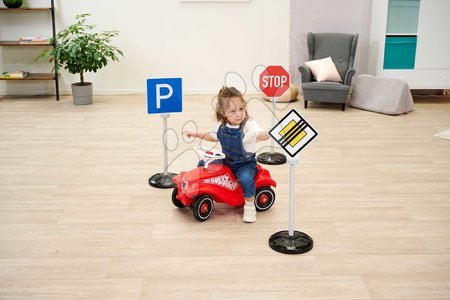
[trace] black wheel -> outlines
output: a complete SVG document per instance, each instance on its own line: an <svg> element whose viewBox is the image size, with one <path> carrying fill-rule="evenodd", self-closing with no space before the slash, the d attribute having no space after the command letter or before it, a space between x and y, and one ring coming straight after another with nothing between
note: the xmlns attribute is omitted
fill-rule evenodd
<svg viewBox="0 0 450 300"><path fill-rule="evenodd" d="M256 190L255 202L255 206L258 212L259 211L263 211L267 210L274 204L275 198L275 194L273 190L269 187L262 187Z"/></svg>
<svg viewBox="0 0 450 300"><path fill-rule="evenodd" d="M204 195L197 197L194 203L192 208L193 210L193 214L196 219L200 221L205 221L211 214L213 210L214 204L213 199L208 195Z"/></svg>
<svg viewBox="0 0 450 300"><path fill-rule="evenodd" d="M185 207L185 206L181 201L176 198L176 197L178 194L178 189L176 186L173 190L172 195L172 202L176 207L181 208Z"/></svg>

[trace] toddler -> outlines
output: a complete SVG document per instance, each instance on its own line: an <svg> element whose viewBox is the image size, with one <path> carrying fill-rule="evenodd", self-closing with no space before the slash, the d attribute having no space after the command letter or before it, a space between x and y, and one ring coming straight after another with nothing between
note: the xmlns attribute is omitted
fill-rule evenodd
<svg viewBox="0 0 450 300"><path fill-rule="evenodd" d="M188 137L195 137L212 142L220 142L223 152L226 156L223 163L230 168L237 178L242 188L245 201L243 216L243 222L251 223L256 221L256 209L254 204L255 190L255 184L254 179L257 172L255 152L256 152L256 142L269 139L268 133L259 126L257 122L251 119L247 111L246 103L240 91L233 87L223 87L219 92L215 111L217 122L210 132L195 132L185 131L184 134Z"/></svg>

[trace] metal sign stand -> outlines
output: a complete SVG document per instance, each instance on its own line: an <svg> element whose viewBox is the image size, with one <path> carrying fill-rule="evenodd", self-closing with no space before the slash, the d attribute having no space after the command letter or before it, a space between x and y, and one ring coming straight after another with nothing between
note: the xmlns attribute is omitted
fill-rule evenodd
<svg viewBox="0 0 450 300"><path fill-rule="evenodd" d="M290 170L289 189L289 231L280 231L272 235L269 239L269 246L275 251L287 254L299 254L304 253L310 251L313 247L313 242L312 238L305 233L298 231L294 231L295 198L295 178L296 166L298 163L298 158L289 159Z"/></svg>
<svg viewBox="0 0 450 300"><path fill-rule="evenodd" d="M178 174L168 172L168 161L167 138L167 134L166 136L167 128L167 119L171 116L168 114L160 114L161 118L163 118L163 131L164 165L164 169L163 173L157 173L153 175L149 178L149 185L158 188L172 188L177 185L171 180Z"/></svg>
<svg viewBox="0 0 450 300"><path fill-rule="evenodd" d="M286 163L286 157L284 154L280 153L274 151L274 141L275 140L271 139L271 151L269 152L264 152L258 155L257 157L257 161L263 164L272 165L280 165ZM278 98L276 97L272 97L272 118L271 127L275 126L276 122L275 113L275 107L276 109L275 103Z"/></svg>
<svg viewBox="0 0 450 300"><path fill-rule="evenodd" d="M300 114L294 109L293 109L283 117L268 133L272 137L291 158L288 159L290 168L289 187L289 231L280 231L270 236L269 241L269 246L274 250L282 253L291 254L298 254L310 251L313 247L313 239L305 233L294 230L295 202L295 179L296 167L298 163L300 151L310 143L318 134Z"/></svg>

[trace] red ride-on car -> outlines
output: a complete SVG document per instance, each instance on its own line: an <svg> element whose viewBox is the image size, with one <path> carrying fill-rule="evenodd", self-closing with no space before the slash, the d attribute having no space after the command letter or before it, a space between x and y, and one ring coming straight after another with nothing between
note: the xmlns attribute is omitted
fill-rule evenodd
<svg viewBox="0 0 450 300"><path fill-rule="evenodd" d="M199 167L187 172L182 172L172 179L176 185L172 194L172 202L177 208L189 207L193 210L193 214L196 219L200 221L205 221L212 214L214 206L214 202L219 202L226 203L232 206L243 206L245 202L241 188L234 174L229 168L222 164L210 164L215 160L225 158L225 154L214 149L210 149L195 147L193 148L205 162L204 167ZM275 194L271 187L276 187L276 183L270 176L270 172L257 164L258 172L255 178L256 191L255 198L255 206L258 211L264 211L269 209L273 204L275 200Z"/></svg>

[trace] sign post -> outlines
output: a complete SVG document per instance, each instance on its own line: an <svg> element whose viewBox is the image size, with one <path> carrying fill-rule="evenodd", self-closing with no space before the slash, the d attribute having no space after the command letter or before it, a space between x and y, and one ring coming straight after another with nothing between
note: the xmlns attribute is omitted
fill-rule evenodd
<svg viewBox="0 0 450 300"><path fill-rule="evenodd" d="M288 231L280 231L272 235L269 239L269 246L276 251L288 254L298 254L307 252L313 248L313 239L305 233L294 230L295 200L295 170L298 163L300 151L310 143L318 134L302 116L294 109L293 109L281 119L279 123L272 127L269 133L273 140L279 144L282 148L290 157L288 160L290 168L289 187L289 227Z"/></svg>
<svg viewBox="0 0 450 300"><path fill-rule="evenodd" d="M259 87L264 94L272 99L272 121L271 125L274 126L275 124L275 103L278 97L280 97L289 88L290 82L290 74L281 66L269 66L260 74ZM284 154L275 152L274 149L274 142L275 141L271 140L271 151L261 153L257 158L258 162L265 164L272 165L278 165L286 163L286 157Z"/></svg>
<svg viewBox="0 0 450 300"><path fill-rule="evenodd" d="M159 78L157 79L147 79L147 108L148 114L159 114L163 120L163 153L164 157L163 161L164 165L164 171L161 173L156 173L149 178L149 185L158 188L173 188L175 185L172 180L177 174L168 172L167 133L167 120L170 116L171 112L182 112L182 78Z"/></svg>

